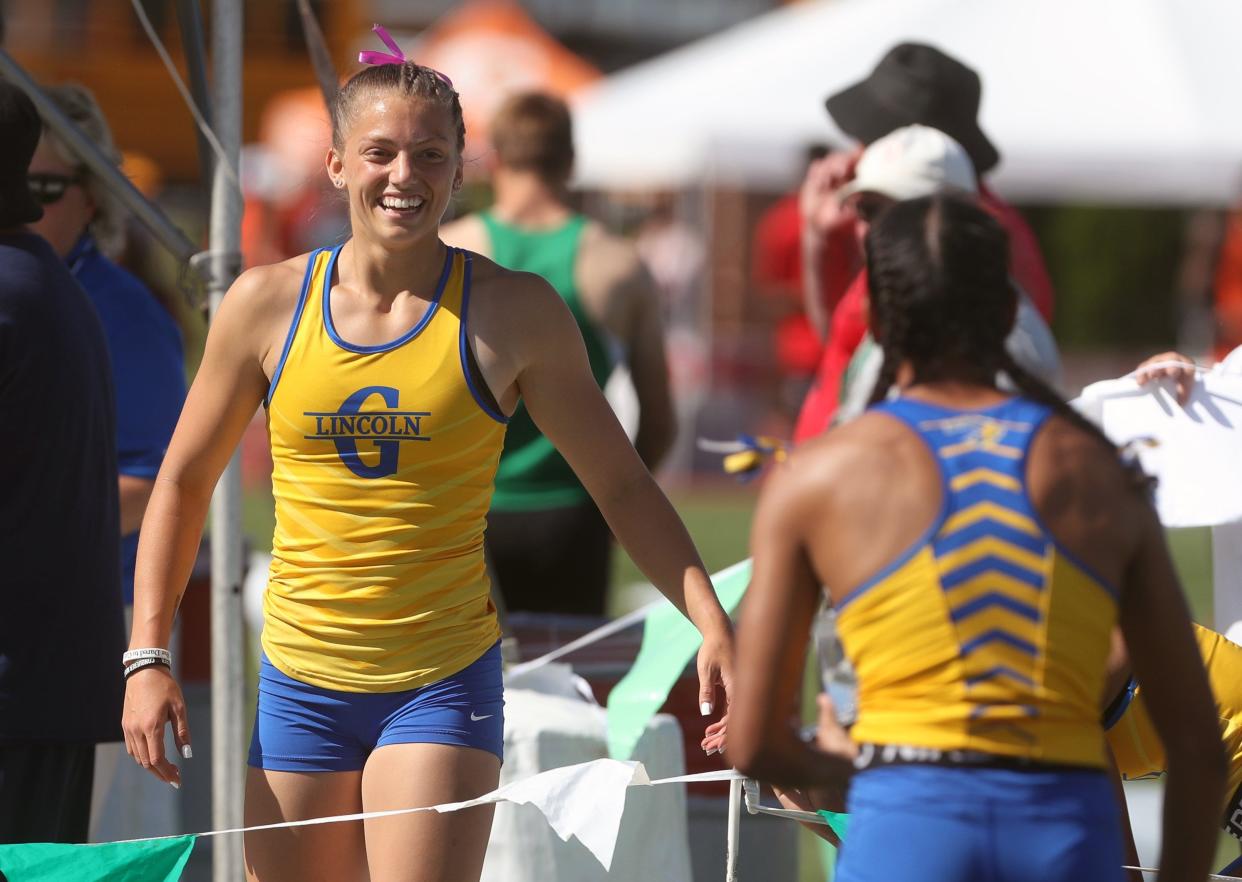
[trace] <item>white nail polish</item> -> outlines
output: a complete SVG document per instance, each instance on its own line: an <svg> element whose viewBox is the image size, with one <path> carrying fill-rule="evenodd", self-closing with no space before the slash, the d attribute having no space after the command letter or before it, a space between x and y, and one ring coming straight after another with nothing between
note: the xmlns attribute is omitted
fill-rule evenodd
<svg viewBox="0 0 1242 882"><path fill-rule="evenodd" d="M704 701L700 703L700 712L702 716L707 716L711 715L712 711L712 706L711 702Z"/></svg>
<svg viewBox="0 0 1242 882"><path fill-rule="evenodd" d="M714 748L709 749L705 750L705 755L709 756L713 755L718 751Z"/></svg>
<svg viewBox="0 0 1242 882"><path fill-rule="evenodd" d="M180 783L176 781L169 781L170 785L175 789L179 790L180 788Z"/></svg>
<svg viewBox="0 0 1242 882"><path fill-rule="evenodd" d="M188 744L184 744L181 749L181 754L183 758L188 760L193 758L193 752L191 746Z"/></svg>

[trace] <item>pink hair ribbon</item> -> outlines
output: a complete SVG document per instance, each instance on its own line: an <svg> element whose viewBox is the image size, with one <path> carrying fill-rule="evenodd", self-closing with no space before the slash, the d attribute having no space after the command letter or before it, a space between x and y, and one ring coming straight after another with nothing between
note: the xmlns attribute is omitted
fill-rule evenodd
<svg viewBox="0 0 1242 882"><path fill-rule="evenodd" d="M360 63L375 65L394 64L406 63L407 59L403 52L387 31L382 25L374 24L372 30L393 54L371 51L360 51L358 58Z"/></svg>
<svg viewBox="0 0 1242 882"><path fill-rule="evenodd" d="M372 30L392 53L387 53L372 51L360 51L358 58L360 63L372 65L403 64L409 61L399 46L383 26L378 24L374 24ZM424 65L423 67L451 89L453 88L452 80L444 74Z"/></svg>

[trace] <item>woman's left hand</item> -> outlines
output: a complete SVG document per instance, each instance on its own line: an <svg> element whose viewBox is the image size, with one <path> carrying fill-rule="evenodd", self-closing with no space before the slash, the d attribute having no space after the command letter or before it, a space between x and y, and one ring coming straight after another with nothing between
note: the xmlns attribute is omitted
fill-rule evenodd
<svg viewBox="0 0 1242 882"><path fill-rule="evenodd" d="M708 755L725 750L727 720L732 691L734 643L731 630L722 630L719 634L705 638L697 656L697 668L700 686L699 693L700 711L703 716L709 716L719 708L717 701L717 686L721 687L724 700L724 712L721 719L708 725L701 745Z"/></svg>

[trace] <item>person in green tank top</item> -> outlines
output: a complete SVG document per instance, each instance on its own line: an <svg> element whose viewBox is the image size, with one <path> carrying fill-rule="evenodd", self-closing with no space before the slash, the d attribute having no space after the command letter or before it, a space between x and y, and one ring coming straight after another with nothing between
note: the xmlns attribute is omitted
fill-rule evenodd
<svg viewBox="0 0 1242 882"><path fill-rule="evenodd" d="M506 100L492 122L494 205L442 227L442 237L450 244L484 254L507 268L541 275L557 290L578 323L595 381L603 388L622 357L628 366L641 410L635 446L648 469L654 469L671 444L675 430L657 291L633 246L571 208L567 188L573 162L572 124L568 108L560 99L541 93L523 93ZM509 421L485 538L489 557L508 609L602 615L607 592L612 539L608 526L570 466L535 425L522 405Z"/></svg>

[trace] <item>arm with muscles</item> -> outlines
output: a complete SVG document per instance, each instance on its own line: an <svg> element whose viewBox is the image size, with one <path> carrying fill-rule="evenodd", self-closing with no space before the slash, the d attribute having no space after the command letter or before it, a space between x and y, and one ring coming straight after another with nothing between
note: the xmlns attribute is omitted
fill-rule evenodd
<svg viewBox="0 0 1242 882"><path fill-rule="evenodd" d="M1112 752L1108 749L1109 769L1109 774L1114 786L1114 791L1118 804L1122 835L1123 853L1124 861L1127 866L1136 867L1141 866L1138 855L1129 814L1121 773L1117 768ZM1126 873L1127 882L1144 882L1142 873L1136 870L1131 870Z"/></svg>
<svg viewBox="0 0 1242 882"><path fill-rule="evenodd" d="M748 775L784 787L809 788L809 803L828 806L835 800L820 796L815 789L840 788L853 773L854 745L847 740L833 739L835 750L804 742L799 735L796 712L811 625L822 592L807 555L803 526L814 514L806 481L798 473L796 457L782 467L774 469L760 497L752 531L753 575L743 606L739 637L737 699L731 723L731 749L736 767Z"/></svg>
<svg viewBox="0 0 1242 882"><path fill-rule="evenodd" d="M1143 685L1143 694L1154 726L1165 747L1168 771L1164 800L1160 882L1198 882L1208 875L1217 837L1216 829L1223 793L1225 762L1214 701L1201 657L1191 630L1188 611L1154 510L1142 502L1143 525L1138 548L1126 568L1122 593L1120 622L1136 677Z"/></svg>
<svg viewBox="0 0 1242 882"><path fill-rule="evenodd" d="M827 694L821 693L818 697L818 717L815 742L817 747L825 753L848 757L855 756L855 747L851 741L848 733L837 720L832 700ZM819 810L841 813L846 811L845 797L847 789L843 786L817 789L816 796L821 802L814 803L809 792L795 788L783 788L773 785L772 790L784 808L815 813ZM837 848L842 842L836 832L827 825L798 821L808 830Z"/></svg>
<svg viewBox="0 0 1242 882"><path fill-rule="evenodd" d="M801 258L803 303L807 319L820 341L826 341L831 327L832 309L828 306L822 269L830 246L830 234L842 225L853 223L853 216L839 204L838 191L854 176L854 169L862 152L861 148L848 152L836 152L814 162L809 166L799 192L799 204L801 223Z"/></svg>
<svg viewBox="0 0 1242 882"><path fill-rule="evenodd" d="M1120 628L1114 628L1107 662L1103 703L1104 723L1107 728L1110 721L1108 717L1110 707L1128 687L1131 677L1130 663ZM1137 850L1129 815L1122 775L1117 765L1111 745L1106 745L1109 763L1109 774L1114 786L1114 791L1119 810L1125 863L1129 866L1140 866ZM1127 877L1128 882L1144 882L1141 872L1128 870Z"/></svg>
<svg viewBox="0 0 1242 882"><path fill-rule="evenodd" d="M168 647L176 610L191 571L215 484L265 393L268 381L263 373L259 339L265 326L263 298L271 296L270 268L264 268L245 273L229 291L212 325L200 367L151 494L139 541L131 648ZM176 745L184 750L190 736L181 690L167 669L156 665L135 673L127 682L123 720L127 752L162 781L179 785L180 771L164 757L164 724L173 723Z"/></svg>
<svg viewBox="0 0 1242 882"><path fill-rule="evenodd" d="M714 706L715 685L723 685L727 701L732 691L732 629L685 527L629 441L590 372L584 345L571 312L545 281L523 273L508 283L523 304L511 303L511 314L521 325L506 336L521 346L515 384L535 423L564 456L599 507L611 529L645 575L695 626L704 637L698 660L701 704Z"/></svg>

